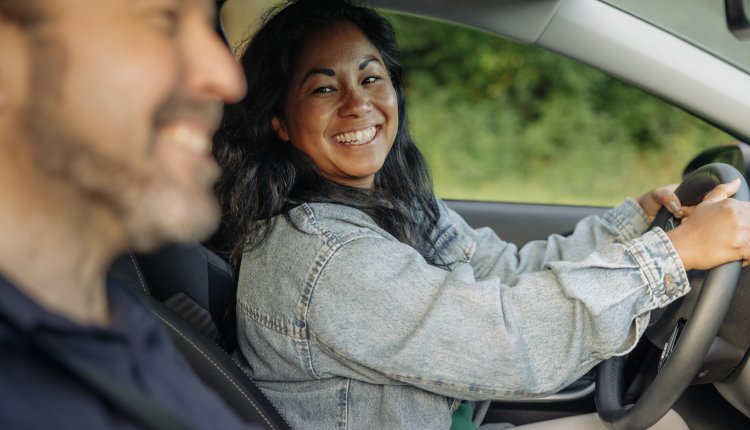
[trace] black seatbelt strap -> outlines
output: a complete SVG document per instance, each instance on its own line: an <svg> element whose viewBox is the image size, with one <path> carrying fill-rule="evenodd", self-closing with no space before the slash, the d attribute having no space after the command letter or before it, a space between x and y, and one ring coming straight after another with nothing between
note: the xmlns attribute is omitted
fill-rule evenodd
<svg viewBox="0 0 750 430"><path fill-rule="evenodd" d="M105 402L145 428L151 430L191 430L188 426L135 390L124 387L78 360L56 354L48 350L36 340L26 335L4 315L0 314L0 320L26 338L34 350L38 351L62 368L66 370L81 382L99 395Z"/></svg>

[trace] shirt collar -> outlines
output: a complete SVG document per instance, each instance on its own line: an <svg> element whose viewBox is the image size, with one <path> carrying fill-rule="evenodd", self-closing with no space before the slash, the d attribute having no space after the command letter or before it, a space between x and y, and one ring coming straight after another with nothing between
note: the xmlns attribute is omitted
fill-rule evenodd
<svg viewBox="0 0 750 430"><path fill-rule="evenodd" d="M23 292L6 278L0 275L0 314L24 334L32 334L40 330L49 329L60 331L122 332L134 335L150 331L153 325L148 310L140 304L132 292L126 290L129 289L111 276L107 278L107 297L113 319L111 326L105 327L79 324L66 317L45 308Z"/></svg>

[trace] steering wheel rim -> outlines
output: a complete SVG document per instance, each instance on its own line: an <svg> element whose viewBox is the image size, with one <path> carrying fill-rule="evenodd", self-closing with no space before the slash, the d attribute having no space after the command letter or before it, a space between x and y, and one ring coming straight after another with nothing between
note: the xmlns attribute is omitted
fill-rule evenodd
<svg viewBox="0 0 750 430"><path fill-rule="evenodd" d="M661 367L657 376L634 404L623 405L622 397L624 382L624 357L616 357L605 361L598 366L597 373L595 402L600 418L612 428L618 430L640 430L650 427L665 415L689 385L702 366L705 357L723 321L734 294L741 268L741 261L723 264L707 271L694 308L671 352ZM744 201L750 201L750 192L743 176L732 166L721 163L712 163L698 169L688 176L675 192L684 205L696 205L702 200L703 196L717 185L739 178L742 184L733 198ZM662 208L649 228L665 228L674 219L666 209Z"/></svg>

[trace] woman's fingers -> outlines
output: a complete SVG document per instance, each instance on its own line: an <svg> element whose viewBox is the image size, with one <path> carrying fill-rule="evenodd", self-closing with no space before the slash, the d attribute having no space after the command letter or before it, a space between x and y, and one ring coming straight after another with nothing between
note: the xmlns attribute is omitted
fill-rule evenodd
<svg viewBox="0 0 750 430"><path fill-rule="evenodd" d="M740 183L740 179L736 179L728 183L722 184L717 186L704 197L703 203L714 203L728 198L735 194L739 189Z"/></svg>
<svg viewBox="0 0 750 430"><path fill-rule="evenodd" d="M708 269L727 262L740 260L746 268L750 263L750 203L729 198L738 191L741 182L739 179L728 183L719 185L707 194L699 205L692 207L682 207L685 216L679 226L667 233L683 263L687 269Z"/></svg>
<svg viewBox="0 0 750 430"><path fill-rule="evenodd" d="M682 215L681 217L683 220L690 216L694 211L695 210L695 206L682 206L680 212L681 210Z"/></svg>
<svg viewBox="0 0 750 430"><path fill-rule="evenodd" d="M678 184L673 184L655 189L653 193L655 200L662 206L666 208L676 217L679 218L683 217L683 209L680 201L675 192Z"/></svg>
<svg viewBox="0 0 750 430"><path fill-rule="evenodd" d="M687 269L708 269L727 262L740 260L746 267L750 262L750 203L724 197L733 192L734 186L720 188L700 204L693 209L689 217L683 219L682 223L676 228L667 232L684 264Z"/></svg>
<svg viewBox="0 0 750 430"><path fill-rule="evenodd" d="M692 212L694 207L690 206L683 206L680 201L675 192L678 184L671 184L654 189L640 198L639 201L644 210L650 218L656 215L656 214L661 207L665 207L677 218L683 218L689 216ZM736 193L740 185L740 180L737 179L725 184L719 184L704 197L703 202L717 202L730 197Z"/></svg>
<svg viewBox="0 0 750 430"><path fill-rule="evenodd" d="M677 184L671 184L654 189L640 197L638 201L641 206L651 221L662 207L666 207L672 214L678 217L682 217L682 207L678 198L674 192L677 188Z"/></svg>

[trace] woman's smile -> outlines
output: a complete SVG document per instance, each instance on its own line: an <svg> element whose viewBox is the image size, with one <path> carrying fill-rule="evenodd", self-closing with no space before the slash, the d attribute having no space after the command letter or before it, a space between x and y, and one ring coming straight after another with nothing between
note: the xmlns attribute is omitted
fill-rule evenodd
<svg viewBox="0 0 750 430"><path fill-rule="evenodd" d="M324 177L339 184L361 188L373 188L375 174L380 171L394 143L398 129L398 102L396 92L380 52L354 24L338 21L315 32L303 47L286 96L283 118L274 116L274 125L281 140L287 141L310 157Z"/></svg>
<svg viewBox="0 0 750 430"><path fill-rule="evenodd" d="M374 139L378 130L376 126L371 126L364 129L340 133L334 136L335 141L348 145L363 145L372 142Z"/></svg>

